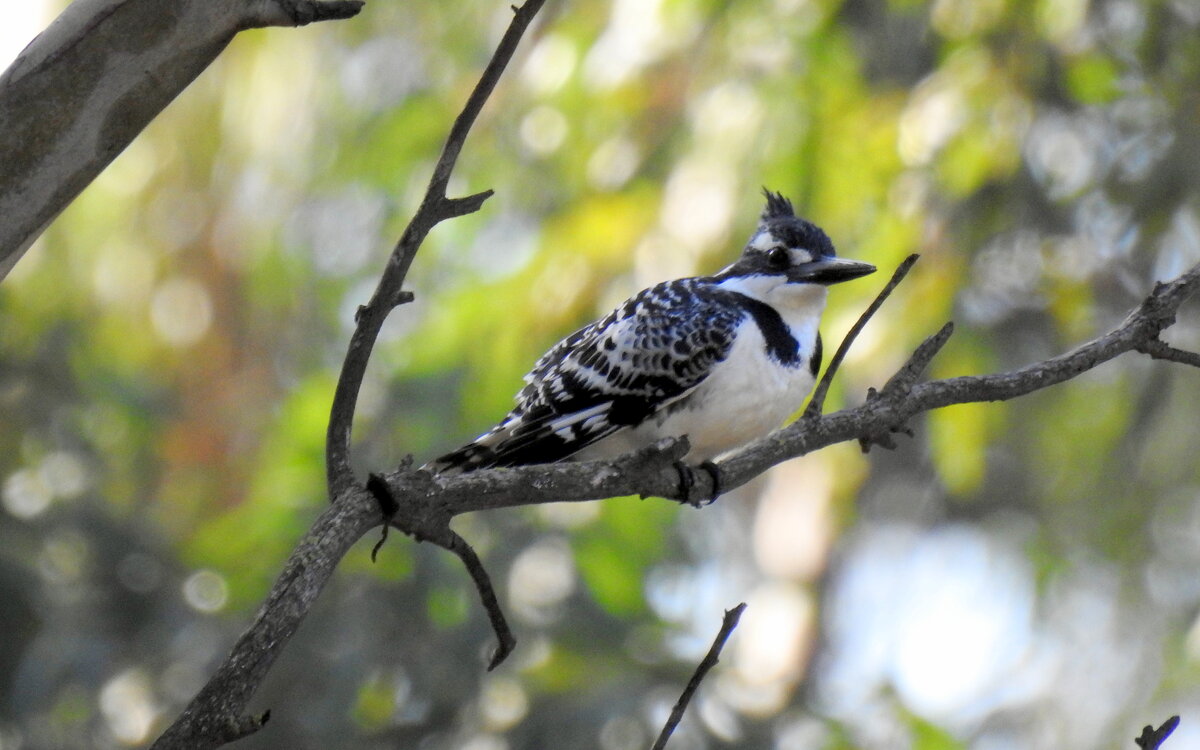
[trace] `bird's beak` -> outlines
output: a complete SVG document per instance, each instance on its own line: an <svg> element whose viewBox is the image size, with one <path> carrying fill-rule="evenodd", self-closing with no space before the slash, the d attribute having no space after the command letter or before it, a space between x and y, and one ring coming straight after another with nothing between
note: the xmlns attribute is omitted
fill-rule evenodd
<svg viewBox="0 0 1200 750"><path fill-rule="evenodd" d="M842 282L868 275L876 271L876 267L868 263L837 257L827 257L793 267L788 273L789 282L814 283L826 285Z"/></svg>

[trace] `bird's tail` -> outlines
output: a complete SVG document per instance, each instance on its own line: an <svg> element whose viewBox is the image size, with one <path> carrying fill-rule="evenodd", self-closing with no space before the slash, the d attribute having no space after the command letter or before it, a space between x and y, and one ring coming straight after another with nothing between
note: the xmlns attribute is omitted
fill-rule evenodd
<svg viewBox="0 0 1200 750"><path fill-rule="evenodd" d="M445 476L452 476L477 469L495 466L496 452L483 442L491 433L429 462L423 467L431 472Z"/></svg>

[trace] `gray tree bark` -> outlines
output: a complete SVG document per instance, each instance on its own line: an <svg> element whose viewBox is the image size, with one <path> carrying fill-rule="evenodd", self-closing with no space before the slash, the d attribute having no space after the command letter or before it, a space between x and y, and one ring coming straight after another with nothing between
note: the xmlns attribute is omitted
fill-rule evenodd
<svg viewBox="0 0 1200 750"><path fill-rule="evenodd" d="M241 29L270 26L301 26L309 22L352 17L363 7L360 0L75 0L47 29L37 36L0 77L0 236L0 277L1 281L44 229L144 128L218 56Z"/></svg>

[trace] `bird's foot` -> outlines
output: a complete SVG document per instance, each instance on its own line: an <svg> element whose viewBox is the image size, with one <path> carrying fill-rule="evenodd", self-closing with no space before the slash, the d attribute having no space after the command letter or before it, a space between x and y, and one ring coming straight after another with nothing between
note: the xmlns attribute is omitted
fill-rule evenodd
<svg viewBox="0 0 1200 750"><path fill-rule="evenodd" d="M712 492L707 498L693 497L693 493L696 483L696 469L681 461L675 461L674 466L679 476L679 487L680 501L697 508L710 504L716 500L721 493L720 468L710 460L706 460L698 466L709 475L713 488Z"/></svg>
<svg viewBox="0 0 1200 750"><path fill-rule="evenodd" d="M710 475L712 483L712 492L708 503L710 504L716 501L722 493L721 471L718 465L710 460L705 460L698 466Z"/></svg>

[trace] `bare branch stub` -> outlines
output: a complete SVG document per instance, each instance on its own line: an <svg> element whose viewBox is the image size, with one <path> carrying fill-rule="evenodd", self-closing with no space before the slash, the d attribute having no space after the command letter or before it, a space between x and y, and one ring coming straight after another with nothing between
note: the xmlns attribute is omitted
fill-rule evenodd
<svg viewBox="0 0 1200 750"><path fill-rule="evenodd" d="M954 322L947 322L938 332L927 338L918 347L902 367L891 377L880 391L870 387L867 396L868 403L890 400L894 402L902 401L909 393L919 377L926 369L934 357L946 344L954 330ZM873 444L889 450L895 450L897 446L891 435L898 433L913 437L914 432L901 421L887 426L885 430L876 431L859 437L860 447L863 453L867 453Z"/></svg>
<svg viewBox="0 0 1200 750"><path fill-rule="evenodd" d="M708 652L697 667L687 685L674 706L669 717L651 750L663 750L672 734L682 719L688 705L707 673L718 663L720 654L732 632L736 627L747 604L741 603L732 609L725 612L721 627Z"/></svg>
<svg viewBox="0 0 1200 750"><path fill-rule="evenodd" d="M1157 750L1162 744L1173 732L1180 722L1180 717L1176 715L1171 717L1156 729L1151 725L1145 726L1140 736L1135 739L1135 743L1144 750Z"/></svg>
<svg viewBox="0 0 1200 750"><path fill-rule="evenodd" d="M1155 359L1160 359L1190 365L1194 367L1200 367L1200 354L1178 349L1167 344L1160 339L1156 338L1145 342L1138 347L1138 351L1148 355Z"/></svg>

